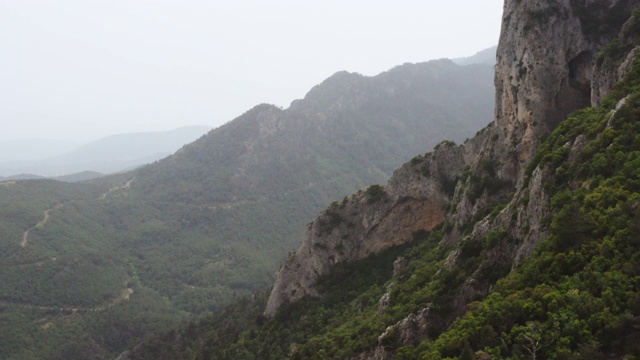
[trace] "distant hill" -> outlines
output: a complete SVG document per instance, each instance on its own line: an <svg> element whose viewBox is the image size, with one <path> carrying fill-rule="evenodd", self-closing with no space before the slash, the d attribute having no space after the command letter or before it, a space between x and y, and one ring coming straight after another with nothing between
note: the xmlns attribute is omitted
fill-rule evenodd
<svg viewBox="0 0 640 360"><path fill-rule="evenodd" d="M278 265L298 243L307 222L331 202L372 183L385 183L396 166L432 148L443 139L462 142L492 120L494 101L493 67L482 64L459 66L446 59L417 64L405 64L373 77L344 72L336 73L286 109L261 104L165 158L135 170L72 185L50 180L21 181L0 183L0 220L0 307L5 303L6 315L13 319L11 331L0 331L0 344L11 344L0 357L28 358L33 353L38 358L107 358L137 341L145 334L172 326L188 317L203 315L241 296L269 287Z"/></svg>
<svg viewBox="0 0 640 360"><path fill-rule="evenodd" d="M478 52L472 56L452 59L453 62L459 65L482 64L486 64L492 66L496 64L496 59L497 45L491 47Z"/></svg>
<svg viewBox="0 0 640 360"><path fill-rule="evenodd" d="M7 177L16 177L12 175L26 173L44 177L55 177L87 171L107 174L132 169L138 166L155 161L171 154L184 145L193 141L212 129L207 126L190 126L168 131L121 134L110 136L79 146L72 148L65 146L53 141L16 141L0 143L1 147L14 154L12 158L5 156L5 161L0 164L0 175ZM33 158L38 155L42 156L47 150L51 152L48 157ZM68 149L63 154L59 149ZM31 146L36 147L32 151Z"/></svg>

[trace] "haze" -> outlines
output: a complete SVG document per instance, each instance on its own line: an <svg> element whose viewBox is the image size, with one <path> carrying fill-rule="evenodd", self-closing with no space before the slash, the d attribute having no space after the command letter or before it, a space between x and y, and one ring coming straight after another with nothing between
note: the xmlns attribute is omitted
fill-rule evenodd
<svg viewBox="0 0 640 360"><path fill-rule="evenodd" d="M219 126L259 103L270 103L287 108L293 99L302 98L309 89L337 71L346 70L372 76L402 63L468 56L498 43L503 0L415 1L298 0L280 1L237 0L229 1L91 1L87 0L33 1L0 0L0 141L31 138L44 138L86 141L117 133L167 130L190 124Z"/></svg>

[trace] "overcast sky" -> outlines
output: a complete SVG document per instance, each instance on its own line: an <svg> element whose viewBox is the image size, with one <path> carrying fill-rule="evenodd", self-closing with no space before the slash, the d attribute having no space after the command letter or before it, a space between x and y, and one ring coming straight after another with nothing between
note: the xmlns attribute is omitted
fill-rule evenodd
<svg viewBox="0 0 640 360"><path fill-rule="evenodd" d="M72 139L86 141L117 133L167 130L190 124L217 126L229 121L259 103L272 103L286 108L295 99L303 97L310 88L341 69L372 76L402 63L468 56L498 43L503 0L198 0L0 0L0 140L32 138Z"/></svg>

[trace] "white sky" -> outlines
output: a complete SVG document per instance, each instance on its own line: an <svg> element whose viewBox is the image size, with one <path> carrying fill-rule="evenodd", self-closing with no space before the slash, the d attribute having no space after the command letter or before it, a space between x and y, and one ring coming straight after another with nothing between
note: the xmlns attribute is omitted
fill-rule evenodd
<svg viewBox="0 0 640 360"><path fill-rule="evenodd" d="M287 108L292 100L303 97L309 89L337 71L346 70L372 76L404 62L420 62L443 57L451 58L468 56L498 43L503 0L132 0L0 0L0 140L35 138L69 139L86 141L117 133L167 130L190 124L217 126L231 120L257 104L266 102Z"/></svg>

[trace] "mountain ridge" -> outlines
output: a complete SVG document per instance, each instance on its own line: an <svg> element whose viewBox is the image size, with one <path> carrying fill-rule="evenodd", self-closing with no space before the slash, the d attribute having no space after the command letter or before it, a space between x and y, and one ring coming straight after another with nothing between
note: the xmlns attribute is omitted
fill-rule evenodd
<svg viewBox="0 0 640 360"><path fill-rule="evenodd" d="M168 157L129 172L112 175L77 184L64 184L48 180L5 182L0 187L0 199L9 206L1 208L3 263L0 267L2 303L17 330L0 332L0 341L11 355L18 358L38 354L42 358L105 358L140 340L146 334L215 310L234 299L266 287L273 281L273 271L299 238L305 223L327 204L370 183L385 181L397 165L443 136L464 140L491 118L493 93L492 70L490 66L464 67L449 64L437 70L439 83L430 86L427 70L408 75L397 72L378 78L363 78L330 92L317 87L305 101L288 110L265 104L257 106ZM119 297L127 288L133 291L127 300L97 312L82 311L75 314L42 313L39 308L78 306L88 310ZM47 223L30 231L28 245L19 247L24 233L42 220L43 212L59 204L67 204L51 212ZM466 120L452 122L443 130L436 125L450 119L449 112L463 114ZM437 62L407 66L414 69L436 67ZM470 99L477 93L479 106L470 100L460 104L458 98ZM44 329L37 326L39 319L51 324ZM442 85L449 82L455 86L448 91ZM22 303L34 306L27 309L14 305ZM22 279L29 273L28 287Z"/></svg>
<svg viewBox="0 0 640 360"><path fill-rule="evenodd" d="M0 175L8 179L20 173L27 173L43 177L58 177L88 171L105 174L129 170L138 166L155 161L170 154L208 132L212 128L207 126L186 126L167 131L129 133L112 135L84 144L76 146L54 156L47 156L39 155L43 158L26 161L5 161L0 164ZM10 146L21 145L25 142L9 142Z"/></svg>
<svg viewBox="0 0 640 360"><path fill-rule="evenodd" d="M640 41L627 30L640 28L640 1L542 2L531 0L506 0L496 74L497 105L495 122L459 147L449 141L399 167L387 186L376 185L331 204L308 227L300 246L282 265L270 296L259 294L184 330L164 334L123 353L119 360L181 357L265 359L539 359L627 359L639 357L640 274L637 264L640 254L639 172L640 106ZM426 215L417 205L400 216L402 201L437 205L426 213L444 216L420 229L412 227L412 219Z"/></svg>

